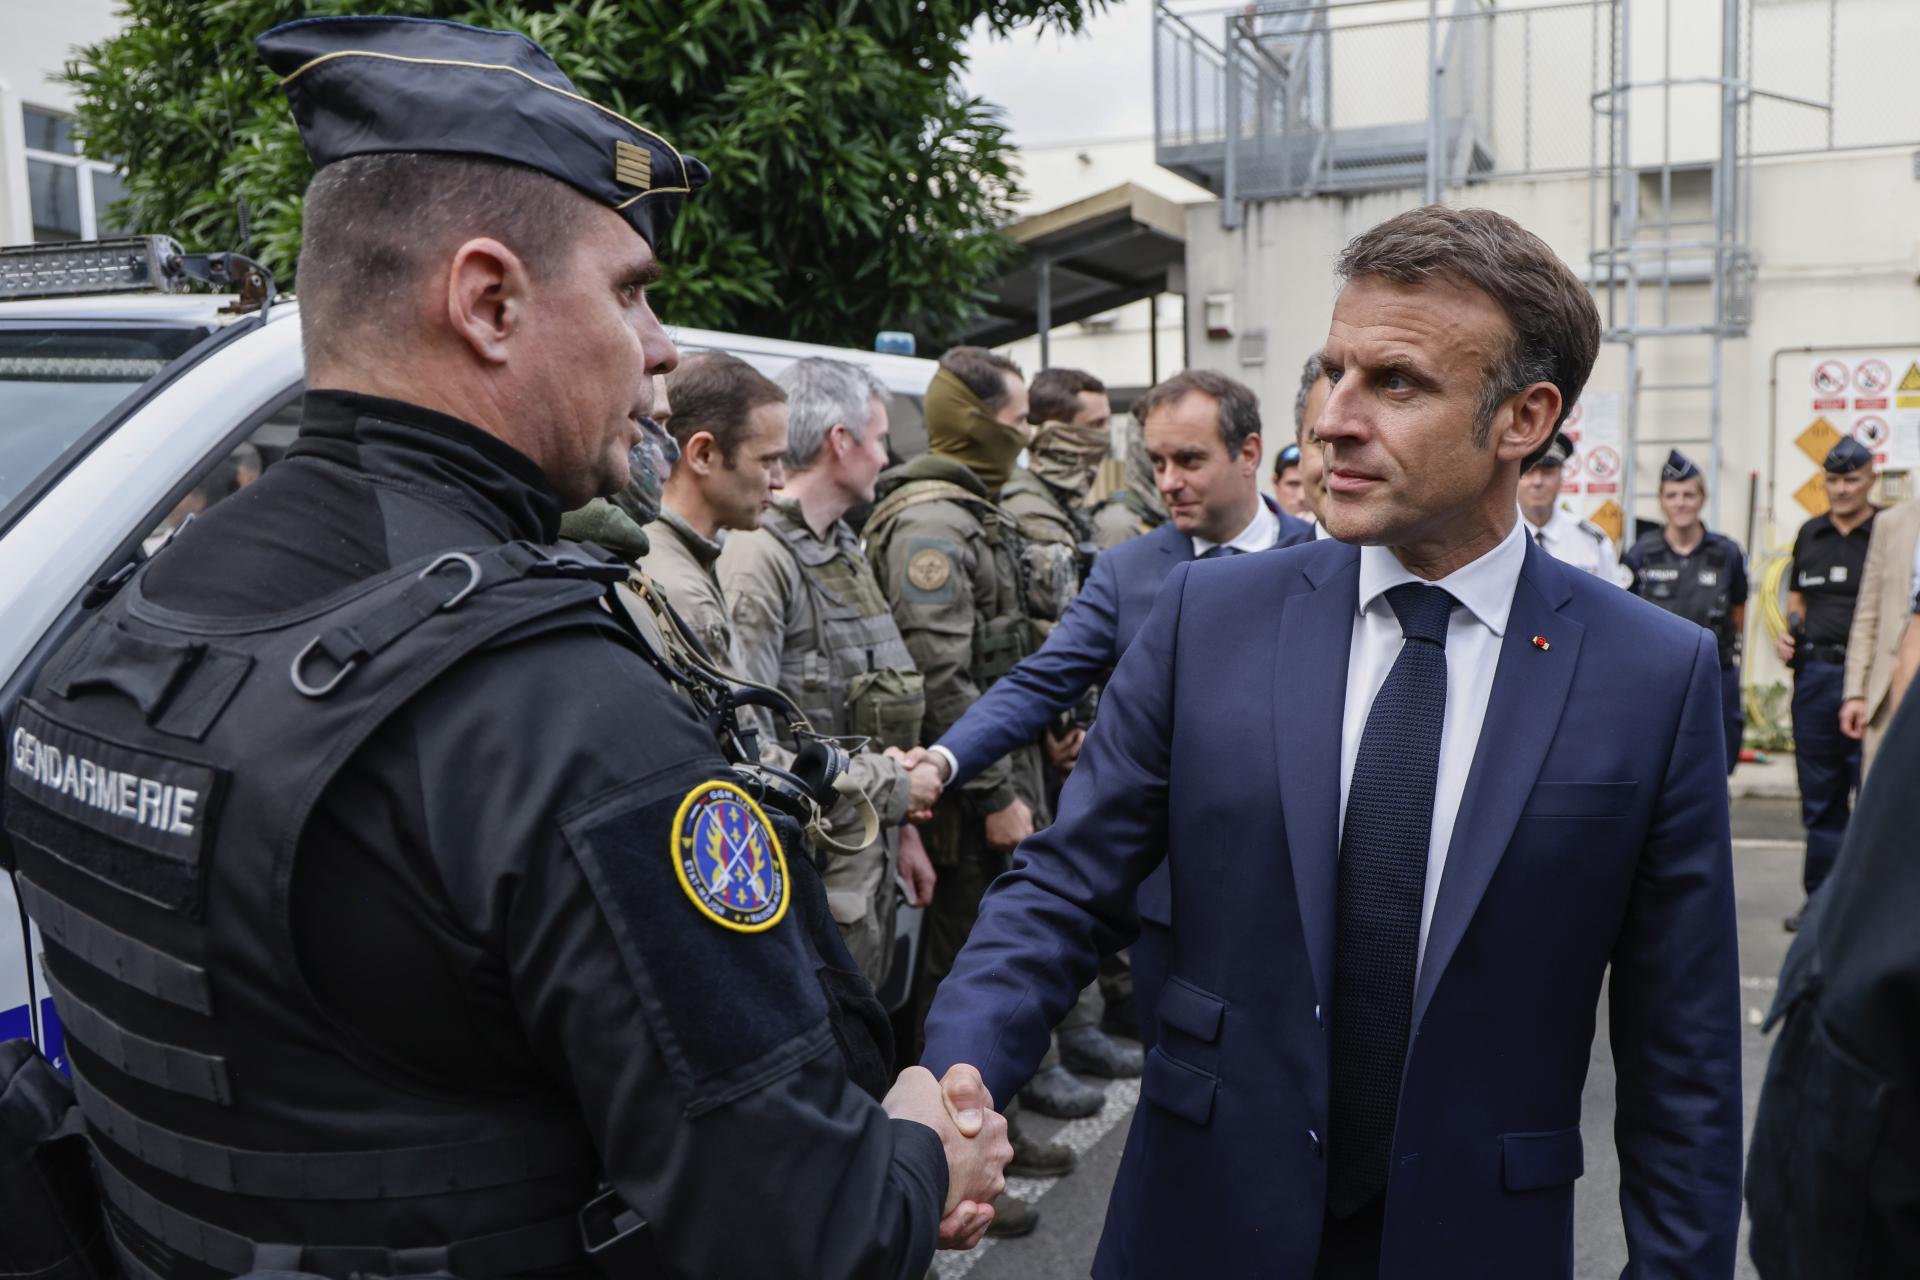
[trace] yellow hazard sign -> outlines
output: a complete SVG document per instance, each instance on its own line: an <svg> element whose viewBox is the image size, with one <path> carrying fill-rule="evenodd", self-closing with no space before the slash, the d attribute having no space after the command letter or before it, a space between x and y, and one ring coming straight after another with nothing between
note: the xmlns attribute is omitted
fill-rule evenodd
<svg viewBox="0 0 1920 1280"><path fill-rule="evenodd" d="M1624 522L1624 511L1613 499L1608 499L1592 511L1587 518L1606 532L1618 545L1621 541Z"/></svg>
<svg viewBox="0 0 1920 1280"><path fill-rule="evenodd" d="M1908 370L1897 386L1897 390L1903 392L1920 391L1920 361L1911 362Z"/></svg>
<svg viewBox="0 0 1920 1280"><path fill-rule="evenodd" d="M1817 464L1823 464L1828 453L1842 437L1842 433L1825 417L1820 416L1796 437L1795 442L1804 453Z"/></svg>
<svg viewBox="0 0 1920 1280"><path fill-rule="evenodd" d="M1795 500L1814 517L1824 514L1829 510L1829 503L1821 473L1814 473L1794 494Z"/></svg>
<svg viewBox="0 0 1920 1280"><path fill-rule="evenodd" d="M1920 394L1898 395L1895 399L1895 406L1900 409L1920 409Z"/></svg>

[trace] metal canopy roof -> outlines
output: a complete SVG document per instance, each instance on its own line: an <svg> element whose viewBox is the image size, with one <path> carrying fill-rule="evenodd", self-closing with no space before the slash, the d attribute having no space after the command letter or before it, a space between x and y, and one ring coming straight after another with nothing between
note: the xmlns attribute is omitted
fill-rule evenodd
<svg viewBox="0 0 1920 1280"><path fill-rule="evenodd" d="M1055 209L1034 214L1008 225L1005 233L1025 250L1018 262L995 282L980 301L987 314L968 331L965 341L992 348L1168 291L1169 269L1184 262L1185 211L1179 203L1129 183Z"/></svg>

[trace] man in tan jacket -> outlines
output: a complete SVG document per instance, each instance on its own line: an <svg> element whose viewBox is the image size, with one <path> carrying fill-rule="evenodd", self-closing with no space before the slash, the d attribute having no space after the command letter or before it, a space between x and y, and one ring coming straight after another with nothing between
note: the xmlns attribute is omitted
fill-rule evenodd
<svg viewBox="0 0 1920 1280"><path fill-rule="evenodd" d="M1896 703L1890 694L1902 634L1920 588L1920 499L1910 499L1884 510L1876 518L1848 640L1843 701L1840 711L1840 729L1851 738L1863 739L1862 778L1870 767Z"/></svg>

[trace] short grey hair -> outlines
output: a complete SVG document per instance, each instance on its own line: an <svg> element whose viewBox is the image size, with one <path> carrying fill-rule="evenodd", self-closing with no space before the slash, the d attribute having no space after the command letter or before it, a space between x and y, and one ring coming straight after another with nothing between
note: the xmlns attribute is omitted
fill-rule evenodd
<svg viewBox="0 0 1920 1280"><path fill-rule="evenodd" d="M1326 374L1320 354L1316 353L1307 358L1303 366L1300 381L1294 402L1294 418L1297 440L1304 435L1306 406L1313 388Z"/></svg>
<svg viewBox="0 0 1920 1280"><path fill-rule="evenodd" d="M833 425L843 425L856 440L864 442L870 403L877 398L884 407L890 398L889 388L870 372L854 363L816 357L799 360L780 373L775 379L788 395L788 447L784 462L791 470L802 471L814 464Z"/></svg>

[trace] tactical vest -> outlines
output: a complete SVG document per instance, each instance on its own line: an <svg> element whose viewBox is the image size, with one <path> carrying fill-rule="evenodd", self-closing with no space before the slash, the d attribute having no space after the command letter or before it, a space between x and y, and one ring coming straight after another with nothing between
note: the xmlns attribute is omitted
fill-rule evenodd
<svg viewBox="0 0 1920 1280"><path fill-rule="evenodd" d="M812 621L813 643L809 646L786 645L781 659L781 685L820 734L870 738L875 748L896 747L905 750L918 745L925 706L924 678L916 667L870 566L836 539L823 544L790 512L770 507L761 525L793 555Z"/></svg>
<svg viewBox="0 0 1920 1280"><path fill-rule="evenodd" d="M1013 516L1023 541L1023 567L1029 613L1034 623L1037 642L1042 642L1076 595L1084 576L1082 567L1091 563L1090 533L1079 517L1063 504L1040 478L1025 470L1017 471L1001 490L1001 507Z"/></svg>
<svg viewBox="0 0 1920 1280"><path fill-rule="evenodd" d="M1653 533L1643 541L1641 563L1636 573L1636 591L1644 598L1715 633L1722 668L1731 668L1737 660L1738 634L1733 622L1732 582L1737 566L1738 551L1730 541L1712 535L1690 556L1682 556L1669 545L1662 534Z"/></svg>
<svg viewBox="0 0 1920 1280"><path fill-rule="evenodd" d="M1027 576L1023 558L1024 540L1020 537L1015 519L994 503L954 481L916 477L901 484L880 501L866 523L865 532L869 547L883 544L894 521L908 508L932 502L953 502L970 512L979 522L995 566L998 589L991 616L975 615L970 676L982 691L1005 674L1038 645L1027 600Z"/></svg>
<svg viewBox="0 0 1920 1280"><path fill-rule="evenodd" d="M518 543L415 561L295 611L268 617L189 616L149 601L140 572L51 661L10 727L7 814L25 905L41 929L46 973L67 1031L73 1073L123 1266L132 1278L264 1270L403 1275L445 1271L465 1278L586 1269L576 1214L600 1181L600 1162L577 1109L562 1092L474 1094L399 1085L340 1046L327 1013L308 990L294 954L289 888L302 835L322 794L372 733L456 662L504 634L586 626L626 634L592 604L623 570L572 553ZM475 1225L479 1205L509 1208Z"/></svg>

